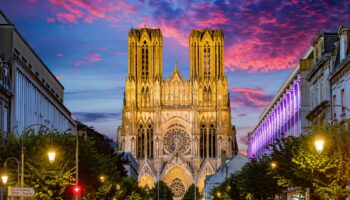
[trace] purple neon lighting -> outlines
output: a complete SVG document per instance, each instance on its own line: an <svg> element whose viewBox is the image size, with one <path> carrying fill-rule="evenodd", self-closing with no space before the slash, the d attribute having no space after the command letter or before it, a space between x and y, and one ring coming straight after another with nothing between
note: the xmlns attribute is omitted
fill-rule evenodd
<svg viewBox="0 0 350 200"><path fill-rule="evenodd" d="M300 107L301 109L300 100L300 78L298 75L298 78L290 83L290 84L285 90L281 98L277 101L275 105L265 116L258 126L251 135L248 146L248 154L249 158L253 158L258 157L266 153L268 153L265 147L273 143L277 139L283 136L290 136L288 135L296 136L300 136Z"/></svg>

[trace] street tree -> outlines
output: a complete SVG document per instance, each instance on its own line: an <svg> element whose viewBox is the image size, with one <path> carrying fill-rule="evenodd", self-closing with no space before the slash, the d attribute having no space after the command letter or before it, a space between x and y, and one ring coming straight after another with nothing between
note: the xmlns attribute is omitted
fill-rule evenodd
<svg viewBox="0 0 350 200"><path fill-rule="evenodd" d="M173 193L168 185L162 181L159 181L159 183L156 183L154 187L150 190L151 197L156 200L158 200L158 193L159 195L159 200L166 200L173 199L174 194ZM158 191L158 187L159 185L159 189Z"/></svg>
<svg viewBox="0 0 350 200"><path fill-rule="evenodd" d="M182 200L198 200L202 199L198 189L196 186L196 189L194 184L193 184L191 185L190 185L183 197Z"/></svg>

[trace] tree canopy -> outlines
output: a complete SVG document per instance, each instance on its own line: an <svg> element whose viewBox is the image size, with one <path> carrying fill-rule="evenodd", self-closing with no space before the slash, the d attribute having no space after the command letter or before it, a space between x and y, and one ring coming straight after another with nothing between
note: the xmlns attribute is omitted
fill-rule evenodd
<svg viewBox="0 0 350 200"><path fill-rule="evenodd" d="M306 133L298 137L294 137L290 136L275 140L275 143L267 147L270 153L260 158L253 160L245 165L241 170L234 174L213 190L212 196L216 199L226 199L227 196L231 199L271 199L273 194L282 194L286 189L291 187L300 189L305 191L309 188L311 199L330 200L330 199L343 200L350 196L350 191L347 187L350 183L350 121L347 120L340 123L336 122L332 124L319 124L308 128ZM315 140L321 140L325 143L322 151L317 151L315 145Z"/></svg>

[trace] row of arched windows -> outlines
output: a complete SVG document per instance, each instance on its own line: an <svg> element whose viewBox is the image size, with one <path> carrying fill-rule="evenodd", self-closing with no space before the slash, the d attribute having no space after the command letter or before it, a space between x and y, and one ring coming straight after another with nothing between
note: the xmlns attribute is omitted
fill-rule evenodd
<svg viewBox="0 0 350 200"><path fill-rule="evenodd" d="M143 79L147 79L149 74L149 53L148 46L146 41L144 41L142 47L142 69L141 74L142 72L141 77Z"/></svg>
<svg viewBox="0 0 350 200"><path fill-rule="evenodd" d="M205 77L209 77L210 75L210 47L208 42L206 42L204 46L204 55L203 53L204 57L203 55L204 63L204 75Z"/></svg>
<svg viewBox="0 0 350 200"><path fill-rule="evenodd" d="M215 158L216 156L216 134L216 129L214 124L207 125L203 124L201 124L200 131L200 157L203 158Z"/></svg>
<svg viewBox="0 0 350 200"><path fill-rule="evenodd" d="M137 135L137 158L145 158L146 154L147 156L147 158L153 158L154 141L153 140L153 128L152 124L145 125L141 124L138 126Z"/></svg>
<svg viewBox="0 0 350 200"><path fill-rule="evenodd" d="M203 92L203 101L205 102L212 101L212 92L210 87L208 86L207 88L205 85Z"/></svg>

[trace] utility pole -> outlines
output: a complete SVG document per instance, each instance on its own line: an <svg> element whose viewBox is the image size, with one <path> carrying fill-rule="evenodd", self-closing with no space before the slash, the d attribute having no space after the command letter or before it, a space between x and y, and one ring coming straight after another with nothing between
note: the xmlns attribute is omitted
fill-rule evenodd
<svg viewBox="0 0 350 200"><path fill-rule="evenodd" d="M76 131L76 184L78 187L79 181L79 135L81 132L81 130L77 130L79 131ZM74 199L78 200L79 198L79 194L76 194L76 198Z"/></svg>

